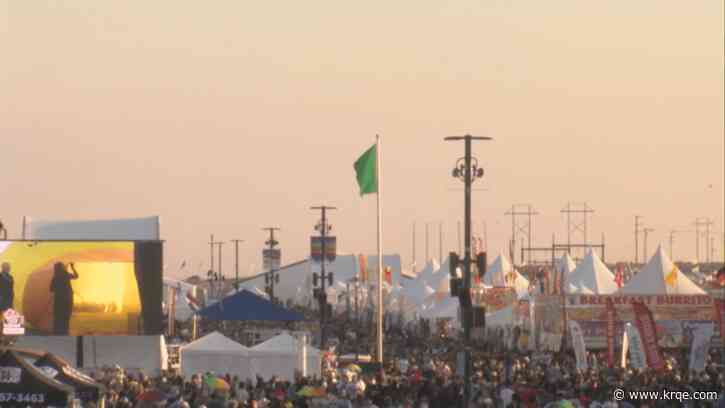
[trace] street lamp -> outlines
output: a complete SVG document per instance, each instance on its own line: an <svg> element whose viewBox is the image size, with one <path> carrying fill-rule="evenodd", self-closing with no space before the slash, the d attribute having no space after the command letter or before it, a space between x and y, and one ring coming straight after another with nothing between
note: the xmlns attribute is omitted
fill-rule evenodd
<svg viewBox="0 0 725 408"><path fill-rule="evenodd" d="M279 266L279 262L281 258L279 254L280 253L279 249L274 248L280 243L274 239L274 232L280 230L280 228L274 227L269 227L261 229L270 232L270 238L265 243L268 247L267 251L263 251L264 255L264 259L267 264L269 270L265 274L265 291L269 296L271 302L275 304L276 300L274 293L275 285L280 283L279 273L276 272Z"/></svg>
<svg viewBox="0 0 725 408"><path fill-rule="evenodd" d="M473 260L471 252L471 186L475 179L483 177L484 173L483 168L479 166L478 160L471 155L471 146L473 139L482 141L493 140L489 137L479 137L466 135L462 136L445 137L445 141L458 141L463 140L465 144L464 157L458 159L452 172L452 176L461 180L465 184L464 201L465 205L464 212L464 256L462 260L463 265L463 281L450 286L452 291L456 290L462 312L464 332L464 398L463 407L468 408L471 398L471 365L470 361L471 333L473 314L471 294L471 264ZM455 271L458 266L459 255L451 254L451 270Z"/></svg>
<svg viewBox="0 0 725 408"><path fill-rule="evenodd" d="M320 220L315 226L315 230L319 232L320 236L321 254L320 262L321 266L320 274L313 273L314 297L318 300L320 313L320 349L325 351L326 343L326 317L328 306L326 288L327 285L332 286L333 282L333 272L326 273L327 245L327 235L332 229L332 225L327 223L326 210L335 210L335 207L327 206L319 206L309 207L313 210L321 210L321 216Z"/></svg>

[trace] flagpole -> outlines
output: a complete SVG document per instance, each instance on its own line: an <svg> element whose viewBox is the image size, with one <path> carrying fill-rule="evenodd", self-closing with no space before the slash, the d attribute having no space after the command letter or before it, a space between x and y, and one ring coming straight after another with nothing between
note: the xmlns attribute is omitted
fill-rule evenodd
<svg viewBox="0 0 725 408"><path fill-rule="evenodd" d="M376 165L377 191L376 195L377 199L377 236L378 272L378 284L377 293L378 291L377 307L378 311L377 316L377 360L382 366L383 360L383 313L382 284L383 276L382 231L381 208L381 145L380 136L376 134Z"/></svg>

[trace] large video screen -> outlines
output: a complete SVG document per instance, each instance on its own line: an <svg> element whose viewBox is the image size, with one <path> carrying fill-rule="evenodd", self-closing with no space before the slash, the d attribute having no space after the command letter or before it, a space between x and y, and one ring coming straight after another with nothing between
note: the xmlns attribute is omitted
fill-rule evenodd
<svg viewBox="0 0 725 408"><path fill-rule="evenodd" d="M12 309L24 319L24 335L143 335L160 334L162 329L161 301L162 297L162 243L158 241L117 242L81 241L0 241L0 310L6 317L8 309Z"/></svg>

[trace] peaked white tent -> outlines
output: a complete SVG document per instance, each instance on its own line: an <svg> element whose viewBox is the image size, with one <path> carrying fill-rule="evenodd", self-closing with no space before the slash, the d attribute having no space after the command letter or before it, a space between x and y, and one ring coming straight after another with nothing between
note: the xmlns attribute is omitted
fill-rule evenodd
<svg viewBox="0 0 725 408"><path fill-rule="evenodd" d="M413 285L408 286L402 289L402 293L406 300L408 300L418 305L423 304L427 298L435 292L434 290L422 281L415 281L417 282Z"/></svg>
<svg viewBox="0 0 725 408"><path fill-rule="evenodd" d="M567 284L569 289L569 293L588 294L611 294L616 292L618 288L614 280L614 276L593 250L589 249L585 257L571 274L568 275Z"/></svg>
<svg viewBox="0 0 725 408"><path fill-rule="evenodd" d="M295 370L302 372L302 350L300 341L286 332L284 332L250 349L250 364L254 373L266 379L269 379L274 376L293 381ZM321 354L319 350L306 344L306 360L304 361L307 375L319 375L321 364Z"/></svg>
<svg viewBox="0 0 725 408"><path fill-rule="evenodd" d="M620 289L620 293L627 294L668 294L691 295L703 295L707 294L704 290L699 287L680 271L669 258L660 245L654 255L644 267L625 285Z"/></svg>
<svg viewBox="0 0 725 408"><path fill-rule="evenodd" d="M576 268L576 264L567 252L562 257L557 260L556 265L558 271L566 276L573 272Z"/></svg>
<svg viewBox="0 0 725 408"><path fill-rule="evenodd" d="M194 374L209 372L214 372L218 374L238 375L241 380L256 378L248 360L249 354L249 349L215 331L181 348L180 353L181 370L188 377Z"/></svg>
<svg viewBox="0 0 725 408"><path fill-rule="evenodd" d="M452 318L457 319L458 315L459 301L457 297L445 297L442 301L427 309L422 312L422 316L426 318L432 319L439 318Z"/></svg>
<svg viewBox="0 0 725 408"><path fill-rule="evenodd" d="M417 274L417 279L422 281L428 283L435 273L440 270L441 266L435 259L427 261L423 269Z"/></svg>
<svg viewBox="0 0 725 408"><path fill-rule="evenodd" d="M197 296L197 287L186 282L168 277L163 277L163 287L164 285L163 297L165 304L169 305L169 300L168 298L170 293L169 288L176 288L175 311L175 316L177 320L186 320L193 316L193 311L187 299L187 293L195 297Z"/></svg>
<svg viewBox="0 0 725 408"><path fill-rule="evenodd" d="M590 294L587 289L580 289L573 285L568 283L570 279L569 278L576 268L576 264L567 252L562 257L556 260L556 268L561 277L565 283L565 286L567 293L575 293Z"/></svg>
<svg viewBox="0 0 725 408"><path fill-rule="evenodd" d="M483 278L482 283L487 286L498 287L511 287L515 289L519 297L525 296L528 292L529 288L529 281L517 271L512 266L503 253L500 253L490 266L487 269L486 273Z"/></svg>

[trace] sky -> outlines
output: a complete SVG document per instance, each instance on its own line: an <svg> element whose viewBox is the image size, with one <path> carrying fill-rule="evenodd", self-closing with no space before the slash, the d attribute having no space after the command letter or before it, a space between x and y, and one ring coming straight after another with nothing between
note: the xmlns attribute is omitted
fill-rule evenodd
<svg viewBox="0 0 725 408"><path fill-rule="evenodd" d="M400 253L406 265L412 261L412 227L416 223L416 263L425 262L425 223L430 225L429 257L439 257L438 228L443 223L443 253L457 249L456 225L463 215L463 185L450 174L464 145L442 141L444 137L469 133L495 139L474 145L474 153L486 170L473 193L474 233L485 220L489 253L498 253L511 237L511 218L503 214L514 204L529 203L540 213L532 221L533 246L566 241L566 218L560 211L570 202L585 202L595 211L588 220L589 241L606 240L608 261L634 259L634 215L641 215L648 229L648 257L661 242L669 252L669 232L674 229L674 258L695 260L695 218L711 217L717 258L723 258L724 135L723 2L712 0L573 1L461 0L454 2L419 0L349 2L145 1L112 2L0 1L0 170L2 185L0 215L12 238L20 238L21 217L84 219L160 215L167 274L183 277L209 268L209 234L217 240L242 239L239 265L243 276L259 269L266 226L278 226L284 264L306 258L319 214L308 207L323 204L339 207L329 214L340 253L374 253L376 249L376 201L373 195L359 197L352 163L382 135L382 206L384 251ZM223 272L234 273L233 244L223 247Z"/></svg>

